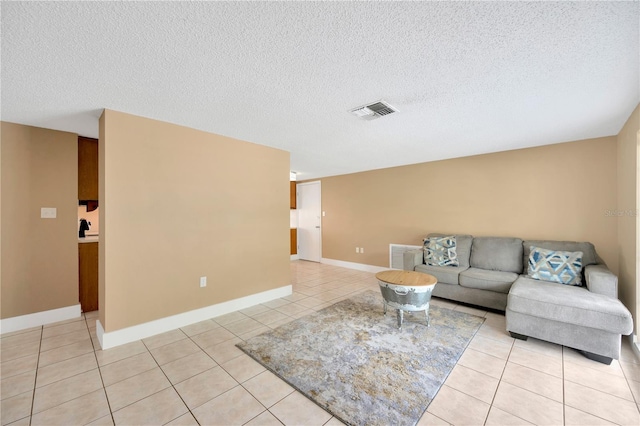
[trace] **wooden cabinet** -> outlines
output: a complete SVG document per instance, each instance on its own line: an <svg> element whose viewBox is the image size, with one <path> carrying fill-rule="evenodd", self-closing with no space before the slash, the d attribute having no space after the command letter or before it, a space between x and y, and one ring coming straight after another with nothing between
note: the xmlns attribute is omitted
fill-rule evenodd
<svg viewBox="0 0 640 426"><path fill-rule="evenodd" d="M84 137L78 137L78 200L98 200L98 140Z"/></svg>
<svg viewBox="0 0 640 426"><path fill-rule="evenodd" d="M297 254L297 229L293 228L291 229L290 230L290 249L291 253L289 254L293 255Z"/></svg>
<svg viewBox="0 0 640 426"><path fill-rule="evenodd" d="M296 209L296 182L294 181L290 181L290 209Z"/></svg>
<svg viewBox="0 0 640 426"><path fill-rule="evenodd" d="M79 296L82 312L88 312L98 310L99 306L98 301L98 258L99 242L93 243L79 243Z"/></svg>

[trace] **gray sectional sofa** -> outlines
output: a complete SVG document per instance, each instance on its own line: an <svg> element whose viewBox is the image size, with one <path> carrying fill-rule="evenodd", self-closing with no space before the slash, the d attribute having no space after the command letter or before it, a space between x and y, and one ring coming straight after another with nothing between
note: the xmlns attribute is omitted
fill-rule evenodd
<svg viewBox="0 0 640 426"><path fill-rule="evenodd" d="M455 235L456 266L440 266L425 264L425 250L421 249L404 252L404 269L427 273L435 276L439 280L433 292L434 296L489 308L505 311L507 330L514 337L526 340L528 336L578 349L587 357L607 364L620 356L621 335L629 335L633 330L633 322L630 313L618 299L617 277L609 271L591 243L583 242L546 241L499 237L473 237L469 235ZM538 279L531 278L527 273L531 247L558 251L583 253L580 273L583 285L567 285ZM429 234L428 238L446 236L443 234Z"/></svg>

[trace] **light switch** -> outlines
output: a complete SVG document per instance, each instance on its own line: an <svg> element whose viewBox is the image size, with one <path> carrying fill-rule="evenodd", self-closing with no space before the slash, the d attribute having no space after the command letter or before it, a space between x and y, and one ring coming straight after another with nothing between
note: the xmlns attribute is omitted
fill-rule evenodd
<svg viewBox="0 0 640 426"><path fill-rule="evenodd" d="M41 218L51 219L55 219L57 216L57 209L55 208L41 208Z"/></svg>

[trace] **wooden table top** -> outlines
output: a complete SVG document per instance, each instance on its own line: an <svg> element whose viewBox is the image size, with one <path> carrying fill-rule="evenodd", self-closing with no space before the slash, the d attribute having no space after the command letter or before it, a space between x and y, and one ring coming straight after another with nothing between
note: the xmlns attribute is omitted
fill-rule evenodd
<svg viewBox="0 0 640 426"><path fill-rule="evenodd" d="M394 285L399 285L411 287L436 285L437 279L432 275L420 272L399 270L389 270L387 271L383 271L376 274L376 279L383 282Z"/></svg>

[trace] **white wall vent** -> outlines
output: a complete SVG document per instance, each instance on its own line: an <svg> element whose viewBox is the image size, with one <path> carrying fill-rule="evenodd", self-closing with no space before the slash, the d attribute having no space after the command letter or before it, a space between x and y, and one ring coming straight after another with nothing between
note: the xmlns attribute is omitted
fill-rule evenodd
<svg viewBox="0 0 640 426"><path fill-rule="evenodd" d="M360 118L367 120L371 120L387 115L397 112L397 110L393 107L387 103L381 100L377 102L362 106L356 108L351 110L350 112Z"/></svg>
<svg viewBox="0 0 640 426"><path fill-rule="evenodd" d="M423 246L392 244L391 244L389 246L389 263L391 269L403 269L403 252L410 250L419 249Z"/></svg>

